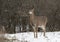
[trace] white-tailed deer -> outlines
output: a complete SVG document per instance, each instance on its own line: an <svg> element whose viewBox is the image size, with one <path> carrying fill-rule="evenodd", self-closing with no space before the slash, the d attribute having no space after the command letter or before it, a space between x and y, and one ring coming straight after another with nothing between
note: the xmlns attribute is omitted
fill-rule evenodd
<svg viewBox="0 0 60 42"><path fill-rule="evenodd" d="M30 25L33 26L33 29L34 29L34 37L37 38L38 27L40 27L44 31L44 36L45 36L46 28L45 28L47 23L47 17L46 16L37 16L34 14L34 9L31 10L29 10L29 15L30 15ZM34 25L34 26L33 25Z"/></svg>

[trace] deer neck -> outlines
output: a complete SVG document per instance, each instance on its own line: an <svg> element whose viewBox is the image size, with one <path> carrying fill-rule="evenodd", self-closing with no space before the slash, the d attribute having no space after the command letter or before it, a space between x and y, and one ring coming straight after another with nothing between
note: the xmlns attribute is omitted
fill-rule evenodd
<svg viewBox="0 0 60 42"><path fill-rule="evenodd" d="M30 24L32 25L34 21L34 16L35 18L34 14L30 14Z"/></svg>
<svg viewBox="0 0 60 42"><path fill-rule="evenodd" d="M35 15L33 14L31 14L30 17L32 19L34 19Z"/></svg>

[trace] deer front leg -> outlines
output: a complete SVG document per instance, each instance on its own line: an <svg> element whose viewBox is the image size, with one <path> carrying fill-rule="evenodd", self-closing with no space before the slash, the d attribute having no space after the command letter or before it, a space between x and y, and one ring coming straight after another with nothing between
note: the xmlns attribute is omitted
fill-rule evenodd
<svg viewBox="0 0 60 42"><path fill-rule="evenodd" d="M36 29L34 29L34 37L35 39L35 35Z"/></svg>
<svg viewBox="0 0 60 42"><path fill-rule="evenodd" d="M36 39L38 36L38 28L36 28Z"/></svg>
<svg viewBox="0 0 60 42"><path fill-rule="evenodd" d="M36 26L33 27L34 33L34 38L37 38L37 31L38 33L37 28L34 27Z"/></svg>
<svg viewBox="0 0 60 42"><path fill-rule="evenodd" d="M36 26L36 39L38 36L38 26Z"/></svg>
<svg viewBox="0 0 60 42"><path fill-rule="evenodd" d="M36 35L35 36L36 30L34 26L33 25L34 35L34 39Z"/></svg>

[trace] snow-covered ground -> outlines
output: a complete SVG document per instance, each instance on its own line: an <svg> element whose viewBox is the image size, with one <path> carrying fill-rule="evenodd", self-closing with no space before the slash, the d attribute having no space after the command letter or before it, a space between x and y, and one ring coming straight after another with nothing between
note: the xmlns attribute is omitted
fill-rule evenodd
<svg viewBox="0 0 60 42"><path fill-rule="evenodd" d="M12 37L18 39L19 41L20 42L28 42L26 41L31 42L60 42L60 32L46 32L46 36L48 37L44 37L43 34L43 32L38 32L38 38L34 38L34 33L32 32L25 32L23 33L10 34L5 34L5 37L11 39ZM17 40L16 42L18 42Z"/></svg>

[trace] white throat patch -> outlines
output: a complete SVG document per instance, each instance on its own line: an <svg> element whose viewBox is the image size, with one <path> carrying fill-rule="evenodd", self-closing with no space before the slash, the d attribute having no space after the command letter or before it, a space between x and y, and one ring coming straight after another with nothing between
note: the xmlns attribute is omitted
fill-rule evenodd
<svg viewBox="0 0 60 42"><path fill-rule="evenodd" d="M29 12L29 14L32 14L32 12Z"/></svg>

